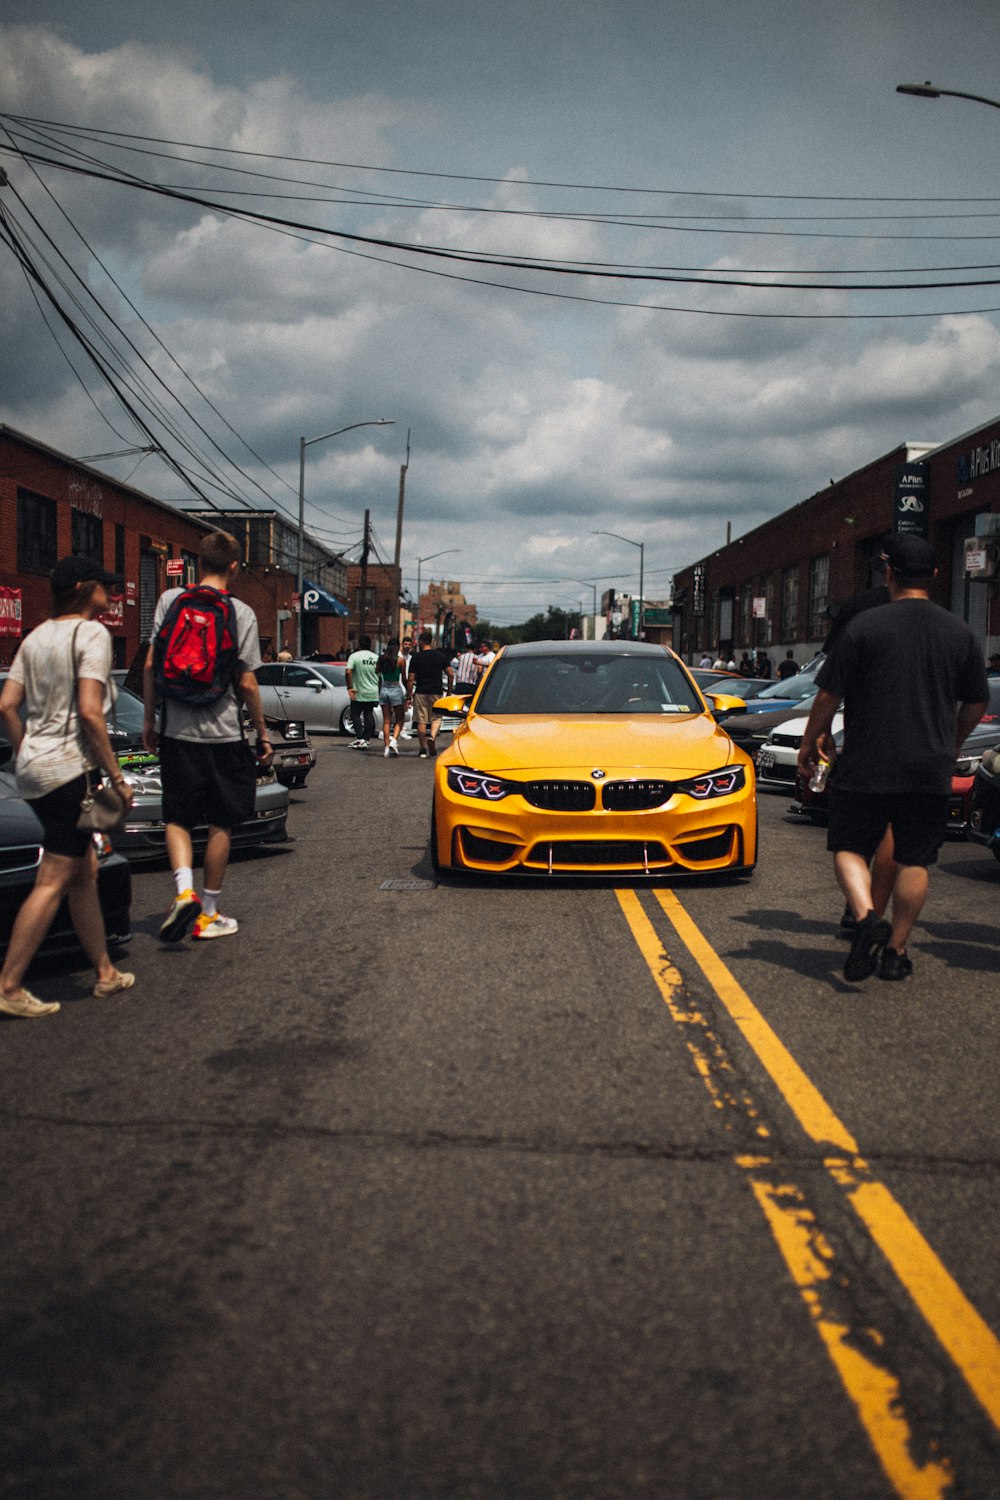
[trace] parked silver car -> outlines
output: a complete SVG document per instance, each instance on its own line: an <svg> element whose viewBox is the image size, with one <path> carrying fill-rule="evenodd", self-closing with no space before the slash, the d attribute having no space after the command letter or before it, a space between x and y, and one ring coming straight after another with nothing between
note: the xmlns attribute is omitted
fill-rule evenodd
<svg viewBox="0 0 1000 1500"><path fill-rule="evenodd" d="M256 670L264 713L281 719L302 722L309 733L322 732L355 735L351 717L351 700L346 687L345 664L307 661L265 663ZM381 733L382 720L381 709L375 708L376 733Z"/></svg>

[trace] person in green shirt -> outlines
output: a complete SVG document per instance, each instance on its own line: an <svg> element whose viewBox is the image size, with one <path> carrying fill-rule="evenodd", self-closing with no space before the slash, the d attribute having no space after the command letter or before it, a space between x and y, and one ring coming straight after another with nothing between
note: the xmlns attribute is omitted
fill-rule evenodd
<svg viewBox="0 0 1000 1500"><path fill-rule="evenodd" d="M378 701L379 686L378 659L372 650L370 635L361 636L359 648L352 653L346 664L346 683L352 703L352 721L356 737L352 743L352 749L367 750L371 739L375 737L374 711Z"/></svg>

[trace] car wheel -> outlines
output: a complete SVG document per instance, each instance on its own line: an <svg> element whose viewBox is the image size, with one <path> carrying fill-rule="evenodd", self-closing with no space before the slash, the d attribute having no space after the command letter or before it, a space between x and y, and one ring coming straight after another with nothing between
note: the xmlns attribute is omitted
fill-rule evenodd
<svg viewBox="0 0 1000 1500"><path fill-rule="evenodd" d="M343 736L354 736L353 722L351 718L351 710L349 706L341 712L339 724L339 733Z"/></svg>

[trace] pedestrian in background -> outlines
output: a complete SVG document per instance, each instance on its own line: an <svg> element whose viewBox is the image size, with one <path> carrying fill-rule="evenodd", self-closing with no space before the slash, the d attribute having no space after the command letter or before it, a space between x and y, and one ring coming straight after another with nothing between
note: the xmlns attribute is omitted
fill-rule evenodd
<svg viewBox="0 0 1000 1500"><path fill-rule="evenodd" d="M0 717L15 753L18 790L43 825L42 855L33 887L15 919L0 977L0 1010L15 1017L36 1018L59 1011L58 1002L43 1003L21 984L25 973L50 928L63 898L67 898L72 925L97 975L93 993L99 998L132 988L135 975L118 971L109 958L97 886L98 863L91 833L76 826L92 774L100 767L127 809L133 800L109 739L105 717L113 702L111 639L96 617L109 609L107 586L121 582L93 559L73 555L59 560L51 575L52 615L21 642L0 697Z"/></svg>
<svg viewBox="0 0 1000 1500"><path fill-rule="evenodd" d="M454 677L453 692L460 696L471 696L475 691L484 669L480 660L483 648L480 643L473 643L452 662Z"/></svg>
<svg viewBox="0 0 1000 1500"><path fill-rule="evenodd" d="M404 684L405 660L401 652L398 638L392 637L383 652L378 658L377 665L379 688L379 701L383 718L384 757L398 756L398 738L402 731L405 721L405 699Z"/></svg>
<svg viewBox="0 0 1000 1500"><path fill-rule="evenodd" d="M203 537L199 553L199 584L196 592L181 588L167 590L157 602L144 673L144 742L147 750L159 755L166 847L175 886L175 897L159 930L162 942L180 941L190 930L194 940L209 940L238 933L238 921L217 910L229 858L233 827L254 818L257 764L268 769L274 753L267 735L255 670L261 663L257 619L250 605L230 596L241 565L240 543L229 533L215 532ZM177 701L161 689L161 722L157 728L157 639L175 605L182 609L192 594L233 620L235 639L231 642L232 666L220 695L205 703ZM194 890L192 830L208 825L202 896ZM245 739L240 706L246 706L256 732L257 758Z"/></svg>
<svg viewBox="0 0 1000 1500"><path fill-rule="evenodd" d="M800 747L799 772L808 780L821 757L838 765L830 782L828 840L838 881L856 922L844 973L854 983L877 971L884 980L905 980L913 971L906 944L928 894L928 867L935 862L945 831L952 770L958 749L982 716L988 701L986 674L978 644L964 621L930 601L929 590L936 572L933 547L923 538L904 534L891 537L884 554L889 605L860 611L847 623L817 677L818 691ZM874 911L870 863L890 826L893 834L895 867L891 924ZM844 745L839 757L830 730L840 701L844 702Z"/></svg>
<svg viewBox="0 0 1000 1500"><path fill-rule="evenodd" d="M348 657L345 674L346 683L352 703L352 723L356 737L352 743L352 749L367 750L370 742L375 736L375 710L379 697L378 658L371 648L371 637L365 634L361 638L359 648Z"/></svg>
<svg viewBox="0 0 1000 1500"><path fill-rule="evenodd" d="M441 697L445 677L450 688L453 675L448 651L433 648L433 635L429 628L420 633L419 648L411 659L407 687L408 700L413 703L413 721L417 729L420 758L434 757L436 753L436 736L441 724L441 716L434 708L435 701Z"/></svg>
<svg viewBox="0 0 1000 1500"><path fill-rule="evenodd" d="M777 675L779 679L784 680L792 676L797 674L798 668L794 658L794 652L790 647L786 652L785 658L779 665L777 669Z"/></svg>

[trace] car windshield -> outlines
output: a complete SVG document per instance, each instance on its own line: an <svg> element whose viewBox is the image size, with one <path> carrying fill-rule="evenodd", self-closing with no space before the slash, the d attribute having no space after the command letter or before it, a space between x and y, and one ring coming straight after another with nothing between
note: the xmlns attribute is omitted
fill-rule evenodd
<svg viewBox="0 0 1000 1500"><path fill-rule="evenodd" d="M477 714L653 714L703 712L702 705L684 672L669 655L554 652L545 655L503 656L495 662L481 690L476 707Z"/></svg>
<svg viewBox="0 0 1000 1500"><path fill-rule="evenodd" d="M785 679L774 681L757 695L759 700L778 699L797 701L804 699L815 691L815 683L813 675L800 673Z"/></svg>

